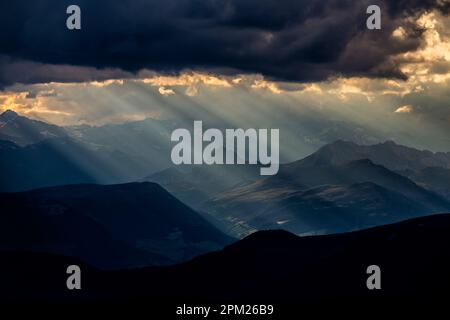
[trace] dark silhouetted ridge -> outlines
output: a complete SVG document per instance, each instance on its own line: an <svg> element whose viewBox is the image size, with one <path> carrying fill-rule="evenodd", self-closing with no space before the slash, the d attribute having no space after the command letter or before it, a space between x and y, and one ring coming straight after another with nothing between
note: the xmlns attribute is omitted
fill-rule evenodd
<svg viewBox="0 0 450 320"><path fill-rule="evenodd" d="M0 193L0 203L2 203L2 213L0 217L0 248L11 250L29 250L51 252L77 257L95 265L107 268L168 264L187 260L199 254L222 248L233 240L218 230L193 210L182 203L157 184L145 182L114 185L106 185L84 184L52 187L17 193ZM113 248L117 248L117 255Z"/></svg>
<svg viewBox="0 0 450 320"><path fill-rule="evenodd" d="M301 237L279 230L258 232L219 251L203 255L183 264L167 267L157 267L104 273L82 264L83 275L88 283L82 291L70 294L60 282L65 283L64 273L59 276L55 270L64 270L64 266L75 261L71 258L23 252L0 252L0 275L9 275L0 288L0 296L10 298L19 297L100 298L146 298L153 302L162 300L181 301L192 298L223 302L224 299L262 301L309 301L319 299L350 299L365 300L373 303L374 299L410 299L422 301L444 297L450 288L450 252L447 247L450 242L450 214L441 214L344 234L308 237ZM382 273L382 291L372 291L366 289L367 267L373 264L380 266Z"/></svg>

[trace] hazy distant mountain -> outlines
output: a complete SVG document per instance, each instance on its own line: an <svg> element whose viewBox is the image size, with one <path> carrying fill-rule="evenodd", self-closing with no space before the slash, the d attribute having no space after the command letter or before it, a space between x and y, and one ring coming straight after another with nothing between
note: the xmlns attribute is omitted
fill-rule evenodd
<svg viewBox="0 0 450 320"><path fill-rule="evenodd" d="M22 146L36 143L49 138L66 137L67 133L63 128L40 121L27 118L19 115L13 111L8 110L0 114L0 139L10 141Z"/></svg>
<svg viewBox="0 0 450 320"><path fill-rule="evenodd" d="M352 161L359 160L363 162L369 160L374 163L401 174L411 179L422 187L441 194L447 197L450 186L450 180L446 182L435 175L427 177L423 170L435 171L439 170L444 177L448 175L446 167L450 168L450 153L434 153L427 151L421 151L389 142L368 146L363 146L350 142L339 141L325 146L306 158L282 166L277 176L271 179L271 183L276 183L280 176L286 176L278 183L283 184L292 183L290 176L295 177L302 176L302 183L306 183L308 179L313 179L306 184L311 187L322 184L349 184L370 181L381 184L390 183L390 188L395 188L396 180L405 180L396 174L388 175L391 181L373 181L374 178L387 179L381 175L370 176L370 172L359 172L353 177L346 177L344 172L339 176L334 176L333 172L327 174L326 179L322 179L326 172L322 172L324 167L332 167L347 164ZM246 166L184 166L169 168L144 178L145 181L153 181L159 183L185 202L195 207L212 197L239 185L248 184L261 178L256 171ZM370 167L375 171L383 169L374 165ZM303 169L315 166L316 170ZM417 187L410 183L408 184L413 188ZM432 164L434 169L428 169Z"/></svg>
<svg viewBox="0 0 450 320"><path fill-rule="evenodd" d="M253 182L260 179L259 170L258 166L238 165L182 165L169 168L148 176L142 180L155 182L161 185L178 198L184 202L192 206L197 207L206 200L220 193L235 187Z"/></svg>
<svg viewBox="0 0 450 320"><path fill-rule="evenodd" d="M11 142L4 141L0 143L0 174L2 178L0 182L0 191L20 191L49 186L82 183L117 183L132 180L136 169L142 165L137 160L122 152L104 147L90 145L67 137L63 138L46 139L38 143L21 147Z"/></svg>
<svg viewBox="0 0 450 320"><path fill-rule="evenodd" d="M19 191L41 187L79 183L118 183L139 180L143 175L169 167L170 155L170 140L162 128L164 122L149 119L143 121L97 127L86 126L68 127L64 128L27 118L9 110L0 115L0 173L2 177L0 184L0 191Z"/></svg>
<svg viewBox="0 0 450 320"><path fill-rule="evenodd" d="M373 164L370 160L358 160L340 166L320 165L311 165L300 162L282 166L278 175L244 186L227 191L205 203L203 209L217 218L231 222L230 233L240 236L255 230L281 228L297 233L329 233L349 231L402 220L420 215L446 211L450 209L450 203L442 197L420 187L408 179L381 166Z"/></svg>
<svg viewBox="0 0 450 320"><path fill-rule="evenodd" d="M301 165L301 166L324 165L338 165L347 163L354 160L369 159L376 164L379 164L391 170L420 170L429 167L440 167L450 169L450 152L440 152L434 153L430 151L424 150L423 151L396 144L392 141L371 145L360 145L350 142L341 140L324 146L314 153L304 159L294 162L291 166Z"/></svg>
<svg viewBox="0 0 450 320"><path fill-rule="evenodd" d="M88 125L68 127L66 128L71 135L77 139L84 142L101 146L105 146L112 149L120 151L137 160L142 164L140 168L136 168L133 173L133 178L137 179L149 174L159 171L168 167L172 164L170 157L172 144L170 138L172 130L176 128L175 124L169 121L158 120L154 119L147 119L140 121L135 121L118 124L109 124L102 126L88 126Z"/></svg>
<svg viewBox="0 0 450 320"><path fill-rule="evenodd" d="M439 167L427 167L420 170L415 171L411 170L398 171L402 174L409 177L419 185L427 189L435 192L442 195L447 199L450 200L450 169L443 168Z"/></svg>
<svg viewBox="0 0 450 320"><path fill-rule="evenodd" d="M174 305L182 305L194 297L197 301L245 303L249 301L268 301L272 303L283 303L283 307L276 310L277 318L288 319L292 313L286 311L298 312L298 304L316 302L318 307L323 307L323 302L336 301L358 303L365 302L372 307L375 300L378 309L386 299L394 303L401 301L425 301L445 298L450 288L450 252L447 247L450 240L450 214L443 214L416 219L395 224L352 233L314 237L298 237L285 231L278 230L258 232L219 251L207 254L173 267L156 267L116 272L102 272L73 259L49 255L39 255L22 252L0 252L0 274L9 276L4 278L0 287L1 298L18 299L28 298L99 299L138 298L145 302L153 301L153 308L167 314L167 301ZM81 265L83 279L89 279L86 286L81 290L68 291L65 287L66 275L59 271L71 264ZM368 290L366 286L367 267L374 264L381 267L381 290Z"/></svg>
<svg viewBox="0 0 450 320"><path fill-rule="evenodd" d="M269 178L269 180L275 180L294 181L306 186L311 187L328 184L335 184L344 185L366 182L372 182L410 198L430 204L431 207L440 210L444 208L449 203L433 193L426 190L416 184L409 179L380 165L374 164L370 159L363 159L349 162L345 164L337 165L311 165L307 162L301 161L281 166L278 176Z"/></svg>
<svg viewBox="0 0 450 320"><path fill-rule="evenodd" d="M67 155L71 153L81 156L84 152L72 152L67 149L78 150L77 144L68 143L71 145L58 146L58 143L52 140L51 142L47 141L25 147L21 147L9 141L2 141L0 144L0 174L2 178L0 181L0 191L19 191L41 187L84 182L95 182L95 178L88 173L81 165L76 163L72 157ZM90 161L90 157L85 160Z"/></svg>
<svg viewBox="0 0 450 320"><path fill-rule="evenodd" d="M150 173L156 172L171 166L170 155L171 148L170 133L175 125L171 122L149 119L119 124L113 124L101 126L93 126L85 125L66 127L60 127L25 117L9 110L0 115L0 140L12 142L17 146L7 145L5 141L0 144L0 150L2 157L0 171L6 173L0 186L0 191L17 191L40 187L86 182L109 183L116 183L128 181L135 181ZM8 155L4 154L8 149Z"/></svg>
<svg viewBox="0 0 450 320"><path fill-rule="evenodd" d="M320 149L315 153L301 160L281 166L278 174L272 177L262 178L255 172L249 171L249 166L213 166L181 166L168 169L147 177L146 180L158 182L179 198L197 209L211 214L227 231L236 236L241 237L256 230L281 227L297 233L326 233L347 231L401 220L416 216L449 210L450 202L444 198L449 182L445 178L446 169L438 167L431 169L426 165L433 164L445 165L447 154L416 150L389 142L372 146L360 146L350 142L338 141ZM411 171L417 173L413 183L400 168L423 168ZM375 163L363 156L370 156L393 166L397 171Z"/></svg>
<svg viewBox="0 0 450 320"><path fill-rule="evenodd" d="M30 250L56 253L78 257L89 263L106 268L158 264L166 264L172 262L185 260L199 254L220 248L232 240L216 229L194 211L182 203L156 184L150 183L133 183L129 184L103 186L97 185L75 185L42 189L19 193L0 193L0 202L2 206L2 213L0 217L0 248L11 250Z"/></svg>
<svg viewBox="0 0 450 320"><path fill-rule="evenodd" d="M427 189L438 193L450 200L450 179L446 179L450 174L450 152L438 152L434 153L426 150L419 150L399 145L391 141L373 145L359 145L352 142L342 141L337 141L333 143L326 145L311 155L290 165L291 167L301 166L305 167L315 165L341 165L355 160L368 159L375 163L402 174Z"/></svg>

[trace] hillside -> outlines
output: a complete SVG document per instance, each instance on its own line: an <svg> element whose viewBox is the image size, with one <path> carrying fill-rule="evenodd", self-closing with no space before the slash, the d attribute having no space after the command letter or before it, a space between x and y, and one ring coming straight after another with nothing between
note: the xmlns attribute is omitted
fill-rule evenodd
<svg viewBox="0 0 450 320"><path fill-rule="evenodd" d="M196 255L220 248L232 240L212 226L197 213L172 196L158 185L151 183L132 183L119 185L74 185L41 189L18 193L0 193L0 203L2 203L2 213L0 217L0 248L10 250L29 250L56 253L80 258L91 264L107 268L114 268L122 266L156 265L184 261Z"/></svg>

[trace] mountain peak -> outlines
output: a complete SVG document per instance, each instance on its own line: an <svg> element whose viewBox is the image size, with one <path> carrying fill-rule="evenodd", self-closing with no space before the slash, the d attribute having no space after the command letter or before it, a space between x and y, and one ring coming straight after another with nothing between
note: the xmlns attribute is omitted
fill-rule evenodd
<svg viewBox="0 0 450 320"><path fill-rule="evenodd" d="M19 116L17 113L9 109L0 114L0 119L7 121L11 120Z"/></svg>

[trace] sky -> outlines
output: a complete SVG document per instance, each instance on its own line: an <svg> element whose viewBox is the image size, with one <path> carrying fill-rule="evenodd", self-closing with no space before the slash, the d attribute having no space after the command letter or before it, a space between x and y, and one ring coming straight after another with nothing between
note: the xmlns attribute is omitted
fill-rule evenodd
<svg viewBox="0 0 450 320"><path fill-rule="evenodd" d="M373 143L391 139L410 146L437 151L450 151L450 0L384 0L380 1L320 0L134 0L110 1L18 0L8 3L2 0L0 7L0 111L10 109L29 117L61 125L99 125L152 118L206 120L232 126L249 127L279 127L283 138L309 140L315 145L337 138L349 139L364 143ZM82 30L71 30L65 28L66 6L77 3L81 8ZM375 3L381 7L382 30L367 30L366 25L366 7Z"/></svg>

